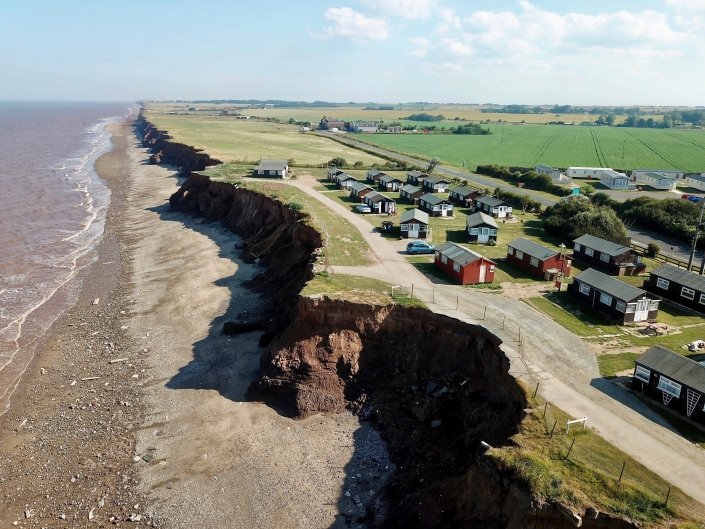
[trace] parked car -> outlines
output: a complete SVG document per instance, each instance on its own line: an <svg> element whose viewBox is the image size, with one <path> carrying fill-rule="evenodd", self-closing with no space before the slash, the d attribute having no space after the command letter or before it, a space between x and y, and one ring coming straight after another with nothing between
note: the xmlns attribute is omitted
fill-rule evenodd
<svg viewBox="0 0 705 529"><path fill-rule="evenodd" d="M372 211L369 205L365 204L356 204L354 207L355 211L359 213L371 213Z"/></svg>
<svg viewBox="0 0 705 529"><path fill-rule="evenodd" d="M687 194L683 194L681 198L687 200L691 201L696 203L701 201L702 199L703 198L696 195Z"/></svg>
<svg viewBox="0 0 705 529"><path fill-rule="evenodd" d="M435 247L427 242L421 241L412 241L407 244L406 249L408 254L431 254L435 252Z"/></svg>

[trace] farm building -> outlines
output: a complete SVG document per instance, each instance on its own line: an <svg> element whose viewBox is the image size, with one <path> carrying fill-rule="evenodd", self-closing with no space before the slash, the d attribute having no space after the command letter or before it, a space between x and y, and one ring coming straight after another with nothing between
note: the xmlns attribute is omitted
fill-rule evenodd
<svg viewBox="0 0 705 529"><path fill-rule="evenodd" d="M643 288L659 296L684 307L700 313L705 313L705 277L681 268L676 267L670 264L665 264L651 272L649 278L643 283Z"/></svg>
<svg viewBox="0 0 705 529"><path fill-rule="evenodd" d="M524 238L516 238L508 244L507 261L511 264L527 272L532 275L545 280L553 280L559 276L570 277L572 261L565 255L561 255L561 252L548 248Z"/></svg>
<svg viewBox="0 0 705 529"><path fill-rule="evenodd" d="M385 191L398 191L404 182L397 177L385 174L379 177L378 184L380 190Z"/></svg>
<svg viewBox="0 0 705 529"><path fill-rule="evenodd" d="M358 179L346 173L340 173L335 177L335 181L340 189L349 190L354 183L360 183Z"/></svg>
<svg viewBox="0 0 705 529"><path fill-rule="evenodd" d="M386 176L386 172L385 174L384 172L374 169L367 171L367 176L366 178L369 183L378 184L379 180L382 176Z"/></svg>
<svg viewBox="0 0 705 529"><path fill-rule="evenodd" d="M399 188L400 198L408 202L413 204L417 202L418 198L422 196L425 192L420 188L416 186L410 184L406 184Z"/></svg>
<svg viewBox="0 0 705 529"><path fill-rule="evenodd" d="M485 195L477 198L475 201L475 211L478 211L486 213L494 217L502 218L511 217L512 213L512 207L505 201L490 195Z"/></svg>
<svg viewBox="0 0 705 529"><path fill-rule="evenodd" d="M465 207L470 207L473 205L473 201L483 194L479 191L466 186L454 186L449 189L449 198L454 204Z"/></svg>
<svg viewBox="0 0 705 529"><path fill-rule="evenodd" d="M492 283L494 276L496 263L471 250L464 248L457 244L451 242L447 242L436 248L434 260L435 266L463 285L469 284Z"/></svg>
<svg viewBox="0 0 705 529"><path fill-rule="evenodd" d="M549 176L552 180L556 181L561 179L562 173L561 169L556 169L552 167L544 165L538 165L533 168L535 172L540 175L545 175Z"/></svg>
<svg viewBox="0 0 705 529"><path fill-rule="evenodd" d="M345 128L345 122L341 120L337 120L332 118L328 118L324 116L321 120L318 127L322 130L331 130L335 129L340 130Z"/></svg>
<svg viewBox="0 0 705 529"><path fill-rule="evenodd" d="M664 190L675 190L677 182L675 178L665 173L657 172L642 172L635 176L633 172L632 176L634 177L636 183L646 185L655 189Z"/></svg>
<svg viewBox="0 0 705 529"><path fill-rule="evenodd" d="M289 169L287 160L262 159L253 172L253 177L264 177L287 178Z"/></svg>
<svg viewBox="0 0 705 529"><path fill-rule="evenodd" d="M400 217L400 232L402 238L419 239L425 239L430 237L431 231L429 227L429 218L428 214L415 208L403 213Z"/></svg>
<svg viewBox="0 0 705 529"><path fill-rule="evenodd" d="M419 197L419 208L433 217L453 217L453 204L447 199L443 198L431 193L427 193Z"/></svg>
<svg viewBox="0 0 705 529"><path fill-rule="evenodd" d="M425 191L432 193L446 193L450 184L450 181L444 178L436 176L430 176L423 180L422 186Z"/></svg>
<svg viewBox="0 0 705 529"><path fill-rule="evenodd" d="M385 130L389 133L400 133L402 132L402 128L400 125L396 125L394 126L390 126Z"/></svg>
<svg viewBox="0 0 705 529"><path fill-rule="evenodd" d="M363 202L370 206L373 213L380 213L395 214L395 210L396 202L392 199L385 196L375 191L372 191L364 195Z"/></svg>
<svg viewBox="0 0 705 529"><path fill-rule="evenodd" d="M646 395L660 401L666 406L700 423L705 423L705 367L696 361L658 345L654 345L636 360L632 381L632 386Z"/></svg>
<svg viewBox="0 0 705 529"><path fill-rule="evenodd" d="M632 276L644 272L646 267L638 253L629 247L586 234L574 240L573 258L587 263L612 275L623 276Z"/></svg>
<svg viewBox="0 0 705 529"><path fill-rule="evenodd" d="M332 181L336 181L336 176L344 172L343 170L335 167L334 167L327 169L327 176L328 180Z"/></svg>
<svg viewBox="0 0 705 529"><path fill-rule="evenodd" d="M352 132L361 133L374 133L378 132L378 126L375 122L363 121L352 121L349 128Z"/></svg>
<svg viewBox="0 0 705 529"><path fill-rule="evenodd" d="M611 172L612 168L584 167L568 167L566 171L566 175L570 178L598 179L600 178L601 172L607 170Z"/></svg>
<svg viewBox="0 0 705 529"><path fill-rule="evenodd" d="M684 176L685 185L705 192L705 176L698 174L688 175Z"/></svg>
<svg viewBox="0 0 705 529"><path fill-rule="evenodd" d="M363 202L363 197L368 193L373 191L373 188L361 182L357 182L352 184L350 188L350 198L358 202Z"/></svg>
<svg viewBox="0 0 705 529"><path fill-rule="evenodd" d="M418 186L422 186L422 181L429 177L429 175L420 171L416 170L406 171L407 179L407 183Z"/></svg>
<svg viewBox="0 0 705 529"><path fill-rule="evenodd" d="M574 278L567 290L568 294L578 299L604 315L610 321L615 321L621 324L632 323L643 321L654 321L658 313L659 299L650 299L645 291L596 270L589 268Z"/></svg>
<svg viewBox="0 0 705 529"><path fill-rule="evenodd" d="M626 174L611 170L604 170L599 174L600 183L611 189L620 190L625 190L629 188L629 178Z"/></svg>
<svg viewBox="0 0 705 529"><path fill-rule="evenodd" d="M675 180L683 180L685 173L679 170L665 169L635 169L630 173L633 179L638 182L641 175L648 173L656 173L664 175Z"/></svg>
<svg viewBox="0 0 705 529"><path fill-rule="evenodd" d="M498 234L498 226L492 217L482 212L476 212L466 217L466 226L468 234L468 241L472 243L488 244L491 242L496 242Z"/></svg>

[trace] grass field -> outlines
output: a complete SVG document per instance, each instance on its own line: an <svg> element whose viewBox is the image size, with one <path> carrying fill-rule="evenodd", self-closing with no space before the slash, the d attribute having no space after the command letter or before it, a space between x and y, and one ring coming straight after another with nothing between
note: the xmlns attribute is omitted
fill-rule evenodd
<svg viewBox="0 0 705 529"><path fill-rule="evenodd" d="M395 134L355 135L357 139L394 151L439 158L443 163L473 168L481 164L491 164L530 167L541 163L564 168L570 166L603 166L621 169L649 168L662 169L676 168L689 172L698 172L705 169L705 133L694 130L639 129L629 128L547 125L526 125L490 124L491 136L423 134Z"/></svg>
<svg viewBox="0 0 705 529"><path fill-rule="evenodd" d="M224 162L241 161L256 164L262 158L293 159L296 165L318 165L326 163L334 157L344 157L350 164L360 160L366 167L376 163L385 164L386 160L312 134L301 134L297 126L278 123L252 120L237 120L228 116L198 115L175 115L152 111L147 114L148 120L161 130L167 131L175 141L187 144L203 150L213 157Z"/></svg>

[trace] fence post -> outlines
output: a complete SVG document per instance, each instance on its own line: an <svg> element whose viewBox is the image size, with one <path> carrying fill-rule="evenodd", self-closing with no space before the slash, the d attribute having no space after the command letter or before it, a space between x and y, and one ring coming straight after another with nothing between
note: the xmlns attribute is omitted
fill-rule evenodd
<svg viewBox="0 0 705 529"><path fill-rule="evenodd" d="M670 499L671 486L669 485L665 501L664 506L667 507L668 505L669 497Z"/></svg>
<svg viewBox="0 0 705 529"><path fill-rule="evenodd" d="M414 295L414 284L412 283L411 287L411 291L410 298L413 299Z"/></svg>
<svg viewBox="0 0 705 529"><path fill-rule="evenodd" d="M533 394L533 398L535 398L537 394L539 387L540 382L537 382L535 390ZM545 404L544 413L544 417L546 413L546 407L547 409L548 402L546 402Z"/></svg>
<svg viewBox="0 0 705 529"><path fill-rule="evenodd" d="M456 295L456 310L458 310L459 306L459 295Z"/></svg>
<svg viewBox="0 0 705 529"><path fill-rule="evenodd" d="M435 303L435 288L433 288L432 291L432 303L436 304Z"/></svg>
<svg viewBox="0 0 705 529"><path fill-rule="evenodd" d="M566 456L566 460L567 458L568 460L571 453L576 440L576 438L573 438L571 445Z"/></svg>
<svg viewBox="0 0 705 529"><path fill-rule="evenodd" d="M502 326L502 330L505 330L505 324L506 316L503 316Z"/></svg>
<svg viewBox="0 0 705 529"><path fill-rule="evenodd" d="M554 420L554 424L550 433L550 438L552 439L557 423L557 419L555 422Z"/></svg>
<svg viewBox="0 0 705 529"><path fill-rule="evenodd" d="M483 313L483 320L487 320L486 319L487 306L485 305Z"/></svg>
<svg viewBox="0 0 705 529"><path fill-rule="evenodd" d="M520 348L522 344L522 336L521 327L519 327L519 334L518 341Z"/></svg>
<svg viewBox="0 0 705 529"><path fill-rule="evenodd" d="M624 461L623 464L618 481L619 482L621 482L624 472L626 465L626 461Z"/></svg>

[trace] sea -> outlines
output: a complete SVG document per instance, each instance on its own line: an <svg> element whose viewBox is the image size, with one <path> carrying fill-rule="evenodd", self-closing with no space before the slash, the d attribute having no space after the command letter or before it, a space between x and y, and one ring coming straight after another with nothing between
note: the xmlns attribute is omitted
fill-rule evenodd
<svg viewBox="0 0 705 529"><path fill-rule="evenodd" d="M125 118L135 107L134 103L0 102L0 415L9 409L12 395L51 325L75 303L80 289L80 271L97 259L97 246L103 234L107 209L110 203L110 191L95 171L94 162L111 148L111 139L106 127L111 122Z"/></svg>

